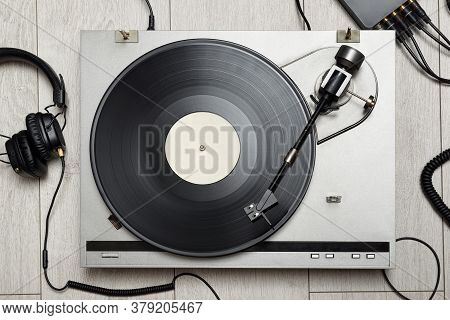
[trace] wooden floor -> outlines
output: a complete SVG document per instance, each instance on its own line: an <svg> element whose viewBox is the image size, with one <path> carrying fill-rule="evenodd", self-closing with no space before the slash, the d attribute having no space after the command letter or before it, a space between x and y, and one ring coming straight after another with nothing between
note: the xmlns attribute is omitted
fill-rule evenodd
<svg viewBox="0 0 450 320"><path fill-rule="evenodd" d="M69 97L69 121L66 136L68 147L68 170L51 224L50 243L51 261L56 263L49 272L56 285L62 285L69 279L113 287L135 287L169 282L178 270L88 270L79 268L79 191L80 183L79 148L80 30L143 29L147 26L148 13L144 0L0 0L0 46L19 47L38 54L64 75ZM450 298L450 230L433 211L422 195L419 185L419 175L424 164L443 149L450 147L450 88L442 86L422 76L399 48L397 55L397 204L397 236L416 236L427 241L437 250L441 259L443 274L437 298ZM11 299L86 299L102 297L75 291L58 294L49 289L41 272L40 257L44 218L60 172L59 163L52 163L48 177L39 182L21 179L5 166L0 168L0 299ZM256 270L195 270L209 280L223 298L232 299L396 299L383 279L380 271L336 271L298 270L292 271ZM294 0L151 0L154 7L157 30L302 30L303 25L298 16ZM0 66L0 132L8 135L23 129L25 114L42 110L51 100L51 89L45 77L34 69L21 64L9 64ZM391 280L412 298L427 298L434 282L437 268L431 255L417 244L398 244L397 262L401 268L390 272ZM305 10L314 30L334 30L355 26L336 0L304 0ZM203 285L192 279L183 279L178 282L177 291L143 298L178 299L208 299L213 297ZM419 37L432 67L445 75L450 76L450 55L422 37ZM450 15L444 0L420 0L433 19L450 36ZM435 183L450 203L450 166L436 173Z"/></svg>

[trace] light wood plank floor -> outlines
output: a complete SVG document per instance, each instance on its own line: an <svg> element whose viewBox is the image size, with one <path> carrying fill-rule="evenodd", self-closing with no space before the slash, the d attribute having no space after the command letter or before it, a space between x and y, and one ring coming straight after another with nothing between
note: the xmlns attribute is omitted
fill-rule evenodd
<svg viewBox="0 0 450 320"><path fill-rule="evenodd" d="M143 29L147 26L148 13L144 0L20 0L0 0L0 46L19 47L38 54L64 75L69 97L70 113L66 136L69 147L66 176L52 221L50 247L53 261L59 261L50 271L51 278L59 285L70 279L111 287L132 287L165 283L182 270L88 270L79 268L79 150L80 30ZM397 205L397 236L417 236L427 241L437 250L442 260L443 277L437 295L437 299L450 298L450 263L450 230L433 211L422 195L418 180L423 165L443 149L450 147L450 88L437 84L423 76L399 48L397 52ZM47 286L40 270L40 252L45 215L59 175L59 164L52 163L49 176L39 182L21 179L5 166L0 169L0 271L0 299L88 299L102 297L69 290L63 294L54 293ZM210 281L222 297L228 299L391 299L395 298L378 271L268 270L196 270ZM151 0L156 16L156 28L160 30L301 30L305 27L296 12L295 0ZM44 76L26 65L9 63L0 67L0 132L9 135L24 128L24 119L27 113L42 110L51 99L51 89ZM389 272L393 282L413 298L427 298L435 278L436 268L429 254L419 246L411 243L398 245L397 262L404 271L396 270ZM305 10L314 30L336 30L355 25L336 0L304 0ZM183 279L178 284L177 291L144 298L161 299L209 299L214 297L195 279ZM418 36L432 67L450 76L450 55L426 39ZM450 36L450 15L444 0L421 0L422 4L446 34ZM450 203L450 169L446 166L436 174L436 184Z"/></svg>

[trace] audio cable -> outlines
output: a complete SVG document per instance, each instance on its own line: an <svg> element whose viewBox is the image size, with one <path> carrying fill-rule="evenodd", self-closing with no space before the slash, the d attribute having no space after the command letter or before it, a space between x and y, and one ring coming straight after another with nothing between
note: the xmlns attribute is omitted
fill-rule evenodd
<svg viewBox="0 0 450 320"><path fill-rule="evenodd" d="M326 137L319 140L317 144L318 145L320 145L333 139L349 131L354 129L364 123L371 115L374 109L374 106L370 106L366 108L366 111L364 115L361 119L354 123Z"/></svg>
<svg viewBox="0 0 450 320"><path fill-rule="evenodd" d="M172 282L166 284L132 289L112 289L95 286L90 285L69 280L63 287L57 287L53 285L49 278L47 270L49 265L48 252L48 238L51 213L64 178L66 166L64 151L60 148L58 151L58 155L61 161L61 172L59 180L51 201L47 214L45 224L44 243L42 253L42 264L44 276L47 283L52 290L59 292L64 291L69 288L106 296L111 296L128 297L160 293L170 291L174 291L176 287L176 281L182 277L192 277L197 279L204 283L214 295L217 300L221 299L214 289L205 279L198 275L191 273L182 273L174 276Z"/></svg>
<svg viewBox="0 0 450 320"><path fill-rule="evenodd" d="M11 137L1 134L0 133L0 137L8 140L12 138ZM0 163L1 163L5 164L10 165L10 162L3 160L0 159ZM6 153L0 153L0 156L4 156L8 154Z"/></svg>
<svg viewBox="0 0 450 320"><path fill-rule="evenodd" d="M155 30L155 18L154 14L153 9L149 0L145 0L149 9L149 24L147 30Z"/></svg>
<svg viewBox="0 0 450 320"><path fill-rule="evenodd" d="M450 41L432 21L425 11L416 0L411 0L406 4L401 6L399 10L399 14L403 16L403 17L412 28L414 27L423 32L434 41L442 46L448 50L450 50ZM427 29L428 24L444 41L442 41Z"/></svg>
<svg viewBox="0 0 450 320"><path fill-rule="evenodd" d="M421 177L421 184L422 190L424 194L436 212L438 212L447 224L450 226L450 210L436 190L433 185L433 179L432 179L434 172L444 164L450 161L450 149L447 149L437 156L430 161L425 167L422 172Z"/></svg>
<svg viewBox="0 0 450 320"><path fill-rule="evenodd" d="M429 23L432 28L438 33L441 38L443 38L446 43L450 44L450 40L447 38L445 34L443 34L441 30L432 22Z"/></svg>
<svg viewBox="0 0 450 320"><path fill-rule="evenodd" d="M415 0L410 0L405 6L401 6L399 13L405 20L411 29L415 27L426 35L434 41L444 47L445 49L450 50L450 41L433 22L426 12L419 3ZM433 34L427 29L428 24L443 40L443 41Z"/></svg>
<svg viewBox="0 0 450 320"><path fill-rule="evenodd" d="M68 107L64 104L62 107L58 107L56 104L52 104L44 108L45 111L50 114L50 109L56 107L63 110L59 112L54 115L53 114L53 119L49 127L53 124L54 120L55 122L59 116L62 115L64 120L63 124L61 128L61 129L63 133L65 129L67 124L67 118L66 116Z"/></svg>
<svg viewBox="0 0 450 320"><path fill-rule="evenodd" d="M397 40L402 44L409 54L422 70L432 78L443 84L450 84L450 79L444 78L436 74L429 65L419 45L414 37L414 30L417 29L421 31L440 44L445 48L450 49L450 41L439 29L432 21L425 11L416 0L409 0L406 4L402 5L397 11L395 11L383 19L375 28L381 30L391 30L396 31ZM441 41L428 30L426 29L427 25L431 26L441 37L447 44ZM407 42L411 41L416 51L415 52Z"/></svg>
<svg viewBox="0 0 450 320"><path fill-rule="evenodd" d="M450 83L450 79L443 78L438 75L432 70L423 54L421 49L416 40L414 37L411 37L411 40L418 54L419 54L420 60L419 59L415 53L409 46L406 42L403 42L403 46L406 48L409 53L421 68L431 77L435 79L441 83L449 85Z"/></svg>
<svg viewBox="0 0 450 320"><path fill-rule="evenodd" d="M413 32L414 28L415 28L422 32L436 42L448 50L450 50L450 41L433 22L421 5L415 0L410 0L406 5L401 7L397 16L399 21L397 22L401 23L409 29L408 37L413 44L417 54L409 46L405 41L401 42L411 56L422 69L431 77L443 84L450 84L450 79L444 78L436 74L429 65L418 43L414 37ZM430 32L427 28L428 24L445 42L445 43ZM419 61L417 55L418 53L421 63Z"/></svg>
<svg viewBox="0 0 450 320"><path fill-rule="evenodd" d="M298 8L299 13L303 19L305 24L308 31L312 31L311 26L307 18L301 5L300 0L296 0L297 10Z"/></svg>
<svg viewBox="0 0 450 320"><path fill-rule="evenodd" d="M414 28L419 30L436 42L448 50L450 50L450 41L431 20L424 10L416 0L411 0L406 4L401 6L398 11L394 12L387 17L376 27L377 29L392 30L396 31L396 37L417 64L421 68L431 77L443 84L450 84L450 79L443 78L435 73L429 65L417 41L414 36ZM443 163L450 160L450 150L447 150L430 162L425 168L422 174L421 179L422 190L433 206L445 220L449 223L450 217L450 211L432 185L432 176L435 170L440 167ZM429 300L433 299L437 291L440 280L440 261L436 252L429 244L422 240L411 237L404 237L396 240L396 242L405 241L412 241L420 243L425 246L432 252L437 264L437 277L435 285ZM408 300L410 299L398 291L388 277L385 270L383 270L383 275L390 288L402 299ZM442 41L427 29L427 25L431 26L443 40ZM416 52L411 47L408 42L412 43Z"/></svg>
<svg viewBox="0 0 450 320"><path fill-rule="evenodd" d="M3 160L0 159L0 163L1 163L5 164L10 165L10 162ZM0 156L4 156L8 154L6 153L0 153Z"/></svg>
<svg viewBox="0 0 450 320"><path fill-rule="evenodd" d="M428 29L424 28L421 31L423 32L430 38L437 43L443 47L448 50L450 50L450 45L447 44L443 42L437 37L431 33Z"/></svg>
<svg viewBox="0 0 450 320"><path fill-rule="evenodd" d="M434 297L438 289L441 275L440 260L438 255L436 252L429 244L422 240L417 238L411 237L404 237L396 239L396 242L407 241L413 241L421 244L428 248L432 253L435 259L437 266L437 276L434 288L428 300L432 300ZM410 299L401 293L392 283L388 277L385 269L383 269L382 272L385 280L389 286L394 292L396 294L401 298L405 300L410 300Z"/></svg>

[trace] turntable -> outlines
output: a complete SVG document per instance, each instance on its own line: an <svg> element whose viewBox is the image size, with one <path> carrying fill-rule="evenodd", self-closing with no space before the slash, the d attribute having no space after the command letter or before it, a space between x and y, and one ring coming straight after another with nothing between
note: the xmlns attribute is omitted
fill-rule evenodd
<svg viewBox="0 0 450 320"><path fill-rule="evenodd" d="M393 265L395 226L395 43L394 32L363 32L349 44L365 54L367 59L347 87L348 92L335 104L340 109L320 116L316 127L306 140L297 159L278 186L277 192L265 198L271 209L264 213L252 211L255 201L264 196L269 184L310 117L320 85L327 76L342 41L349 42L333 32L264 32L84 31L81 35L81 262L83 267L214 268L388 268ZM360 98L376 97L377 103L371 116L357 128L324 143L323 138L359 120L365 112Z"/></svg>

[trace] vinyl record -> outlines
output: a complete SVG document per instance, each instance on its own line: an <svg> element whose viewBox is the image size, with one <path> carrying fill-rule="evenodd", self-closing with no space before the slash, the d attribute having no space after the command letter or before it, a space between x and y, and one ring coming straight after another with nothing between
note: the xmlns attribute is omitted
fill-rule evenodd
<svg viewBox="0 0 450 320"><path fill-rule="evenodd" d="M281 165L284 157L299 135L310 115L306 101L300 91L287 75L273 63L258 53L234 43L208 39L194 39L172 43L149 52L132 63L113 81L101 101L94 120L91 136L91 160L95 181L106 204L126 228L141 239L164 250L178 254L201 257L226 255L245 249L265 239L278 230L293 214L303 199L311 179L315 156L316 135L311 135L305 144L298 159L286 175L276 193L279 203L267 213L273 228L262 218L251 223L244 210L246 206L260 199ZM188 138L172 134L178 126L200 133L207 125L213 131L226 123L231 127L230 142L225 143L223 134ZM215 172L194 168L191 173L176 169L178 163L185 162L188 156L195 162L204 159L220 164ZM180 152L172 156L172 147ZM229 167L222 167L222 163L229 163Z"/></svg>

